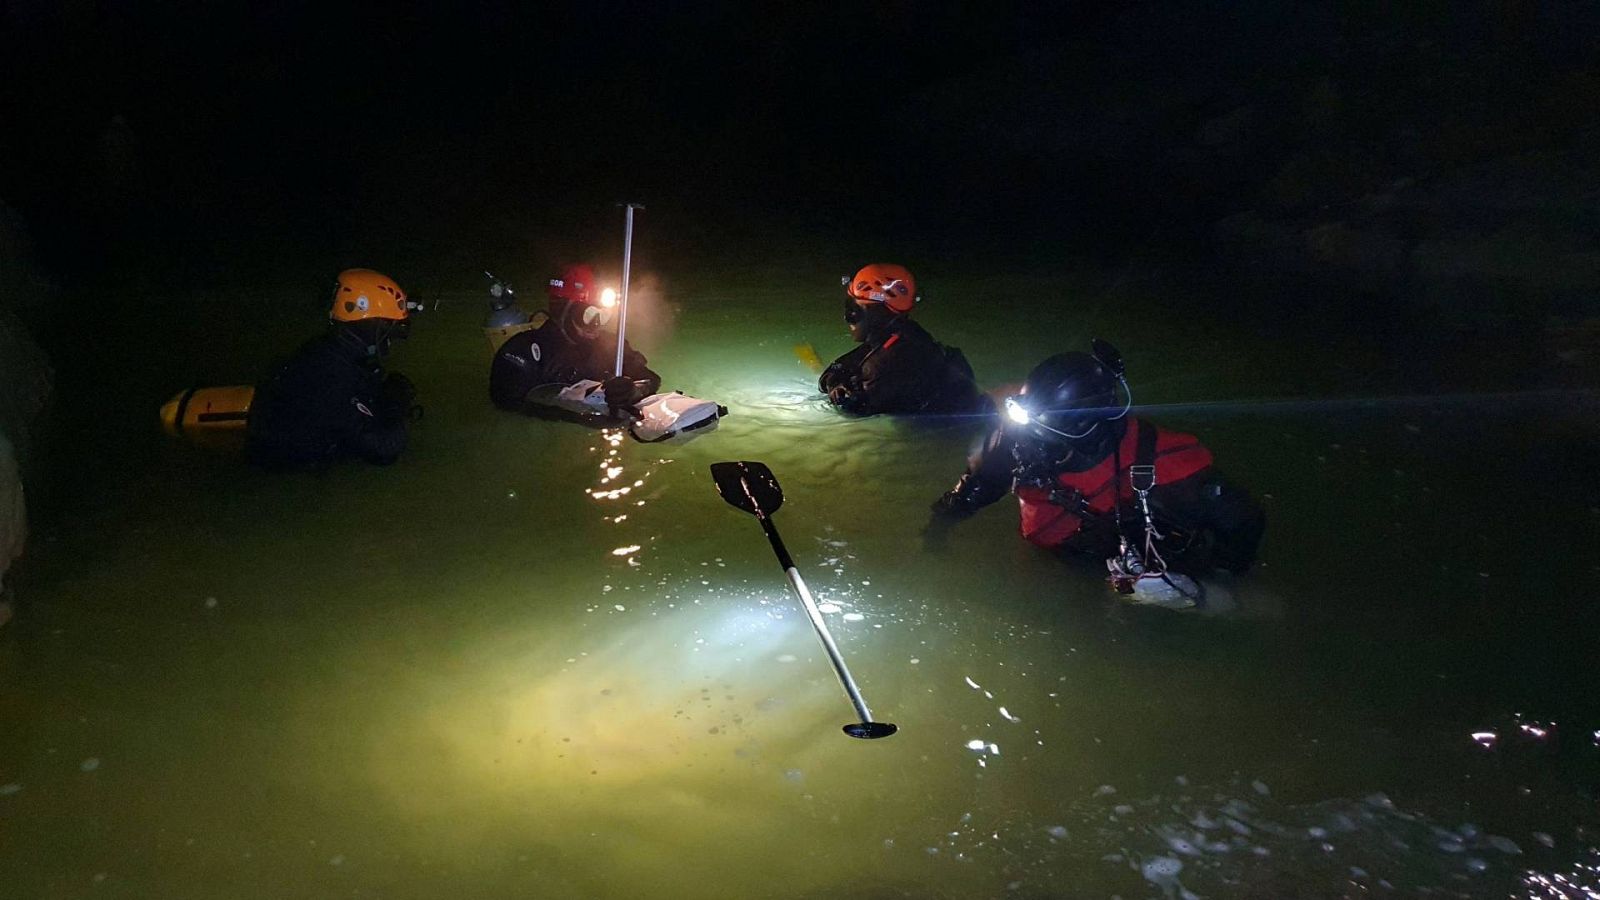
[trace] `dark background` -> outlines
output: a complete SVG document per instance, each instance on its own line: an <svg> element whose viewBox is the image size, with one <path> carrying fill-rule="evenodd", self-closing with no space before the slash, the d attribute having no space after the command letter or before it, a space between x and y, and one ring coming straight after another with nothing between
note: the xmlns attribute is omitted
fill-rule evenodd
<svg viewBox="0 0 1600 900"><path fill-rule="evenodd" d="M1600 7L1584 2L1246 3L825 2L781 4L389 4L358 7L306 2L231 4L9 0L0 4L0 196L25 219L42 264L57 280L184 282L250 278L322 284L337 265L383 259L412 279L513 251L558 259L615 236L616 200L642 200L682 266L781 252L784 239L820 236L892 252L1051 267L1070 257L1121 260L1137 253L1193 262L1274 294L1315 289L1331 271L1340 296L1407 294L1435 304L1447 294L1417 262L1429 238L1494 238L1515 217L1515 235L1577 272L1599 218L1594 170L1600 90ZM1541 312L1587 306L1591 282L1523 289ZM1472 296L1504 295L1492 276Z"/></svg>

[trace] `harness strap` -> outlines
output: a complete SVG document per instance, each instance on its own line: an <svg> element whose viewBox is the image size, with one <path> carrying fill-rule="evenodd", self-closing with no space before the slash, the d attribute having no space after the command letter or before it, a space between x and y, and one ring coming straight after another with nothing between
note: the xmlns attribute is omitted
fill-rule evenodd
<svg viewBox="0 0 1600 900"><path fill-rule="evenodd" d="M1133 463L1129 468L1130 487L1138 494L1144 494L1153 488L1156 483L1155 457L1158 434L1156 427L1151 423L1142 419L1137 422L1136 446Z"/></svg>

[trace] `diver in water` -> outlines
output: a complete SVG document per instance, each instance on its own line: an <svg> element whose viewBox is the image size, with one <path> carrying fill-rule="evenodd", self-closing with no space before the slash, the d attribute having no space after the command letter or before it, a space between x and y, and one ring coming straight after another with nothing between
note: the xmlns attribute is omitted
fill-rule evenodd
<svg viewBox="0 0 1600 900"><path fill-rule="evenodd" d="M980 413L989 411L988 399L977 389L972 369L959 349L939 344L924 328L909 318L919 299L912 274L900 265L875 264L864 267L852 278L843 280L845 288L844 315L852 339L861 345L829 364L819 378L819 389L842 412L862 416L880 413Z"/></svg>
<svg viewBox="0 0 1600 900"><path fill-rule="evenodd" d="M576 264L549 282L548 318L539 327L513 335L500 346L493 359L490 375L490 399L501 408L545 417L572 418L575 411L557 399L561 389L585 380L603 384L605 407L614 419L631 418L640 399L659 391L661 377L647 367L646 357L625 344L621 376L615 376L616 342L600 339L615 310L615 298L599 292L590 266ZM578 413L580 419L594 418Z"/></svg>
<svg viewBox="0 0 1600 900"><path fill-rule="evenodd" d="M407 422L414 412L415 386L401 373L385 373L382 364L395 339L406 338L411 310L419 308L389 277L369 269L352 269L339 273L332 299L328 332L308 342L256 387L248 418L246 452L252 462L272 469L324 464L353 456L382 466L395 462L407 445Z"/></svg>
<svg viewBox="0 0 1600 900"><path fill-rule="evenodd" d="M1143 582L1156 579L1193 601L1197 578L1219 568L1239 575L1252 566L1265 525L1264 513L1244 491L1228 483L1212 467L1212 453L1193 436L1169 431L1145 420L1127 415L1132 404L1118 351L1096 339L1092 354L1071 351L1048 358L1030 372L1020 395L1006 400L1004 422L986 438L957 484L933 504L933 529L964 518L1014 491L1019 499L1022 537L1037 545L1105 560L1113 587L1130 594Z"/></svg>

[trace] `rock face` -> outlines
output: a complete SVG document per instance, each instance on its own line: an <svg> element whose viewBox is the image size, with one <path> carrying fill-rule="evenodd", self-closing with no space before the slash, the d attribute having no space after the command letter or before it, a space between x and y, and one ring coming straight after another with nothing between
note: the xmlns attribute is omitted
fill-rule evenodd
<svg viewBox="0 0 1600 900"><path fill-rule="evenodd" d="M12 562L21 556L27 535L27 527L25 497L13 448L4 435L0 433L0 597L5 597L4 576ZM0 620L10 617L8 612L0 612Z"/></svg>
<svg viewBox="0 0 1600 900"><path fill-rule="evenodd" d="M1572 151L1525 154L1465 167L1421 181L1403 179L1332 208L1249 210L1219 221L1214 232L1219 256L1266 287L1281 291L1303 291L1314 284L1349 294L1379 294L1466 315L1506 307L1582 318L1600 313L1600 255L1590 239L1594 206L1600 202L1600 173Z"/></svg>
<svg viewBox="0 0 1600 900"><path fill-rule="evenodd" d="M35 428L51 394L52 375L48 360L27 331L18 311L39 309L47 300L49 290L32 265L26 235L19 218L0 202L0 626L11 614L5 599L4 576L22 552L28 533L23 474L36 439Z"/></svg>

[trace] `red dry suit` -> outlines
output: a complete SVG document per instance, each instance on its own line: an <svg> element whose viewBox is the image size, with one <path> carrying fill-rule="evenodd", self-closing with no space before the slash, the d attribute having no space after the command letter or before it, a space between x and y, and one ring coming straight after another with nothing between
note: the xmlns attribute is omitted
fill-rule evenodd
<svg viewBox="0 0 1600 900"><path fill-rule="evenodd" d="M1130 419L1116 451L1086 471L1057 473L1055 490L1034 486L1017 486L1015 491L1020 505L1020 529L1024 538L1041 547L1057 548L1076 535L1082 527L1083 518L1076 510L1085 507L1089 512L1112 516L1114 491L1122 503L1124 518L1128 518L1135 494L1128 468L1137 463L1140 420ZM1168 431L1153 424L1144 425L1155 433L1153 464L1156 485L1171 485L1212 466L1212 454L1192 435Z"/></svg>
<svg viewBox="0 0 1600 900"><path fill-rule="evenodd" d="M1133 467L1149 464L1154 473L1139 470L1140 487L1148 485L1149 510L1160 534L1161 556L1176 570L1200 575L1219 567L1240 575L1252 566L1266 524L1262 510L1244 490L1229 483L1211 465L1213 455L1192 436L1163 430L1152 423L1130 419L1108 423L1106 444L1074 446L1073 452L1095 453L1083 471L1061 471L1070 468L1059 447L1043 446L1004 427L996 428L969 458L967 472L933 506L935 522L963 519L1014 491L1021 500L1021 534L1033 544L1104 559L1118 552L1122 539L1137 545L1144 541L1145 521L1135 497ZM1114 493L1121 513L1120 530L1113 512Z"/></svg>

